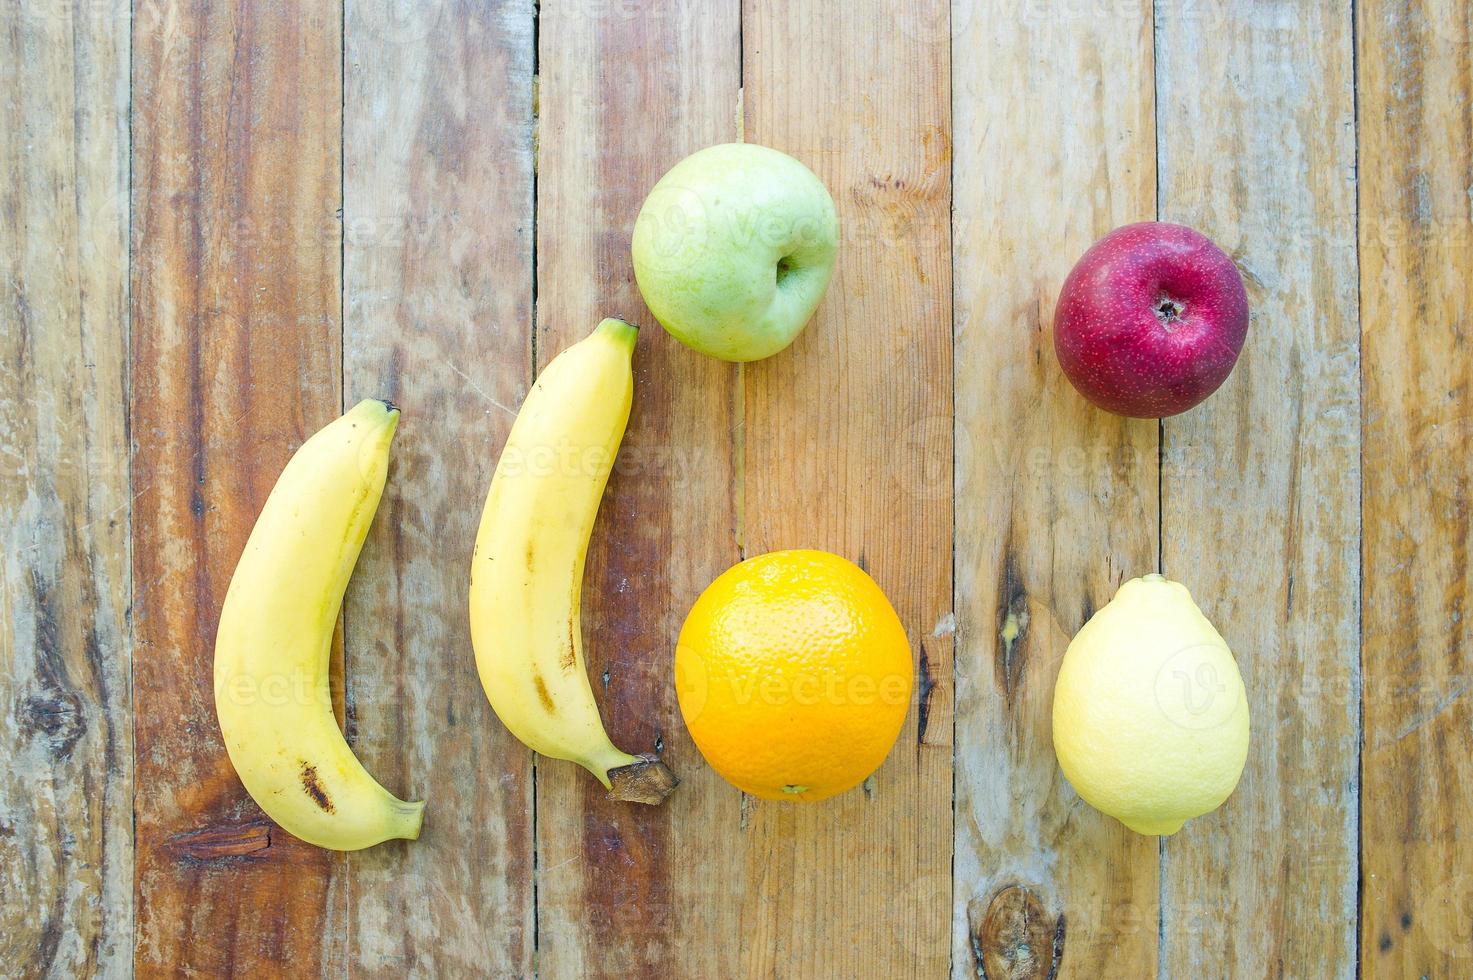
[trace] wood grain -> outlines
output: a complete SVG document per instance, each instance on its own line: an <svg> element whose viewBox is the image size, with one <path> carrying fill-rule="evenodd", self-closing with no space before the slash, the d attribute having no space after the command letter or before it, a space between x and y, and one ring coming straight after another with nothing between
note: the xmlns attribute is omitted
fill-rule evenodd
<svg viewBox="0 0 1473 980"><path fill-rule="evenodd" d="M1163 572L1185 584L1236 654L1250 699L1251 741L1247 768L1238 789L1222 808L1162 843L1163 970L1170 976L1355 976L1357 856L1359 446L1360 438L1355 231L1355 166L1351 13L1343 4L1213 5L1194 12L1157 6L1160 215L1199 228L1235 258L1247 281L1252 314L1247 343L1232 377L1201 407L1164 422Z"/></svg>
<svg viewBox="0 0 1473 980"><path fill-rule="evenodd" d="M389 483L344 608L348 712L357 754L379 779L406 796L427 799L426 829L417 843L396 842L350 855L349 971L364 976L455 975L531 976L534 968L531 757L494 716L475 677L466 616L466 573L479 513L500 446L531 379L533 10L529 2L398 4L384 0L355 0L347 5L344 141L344 398L389 397L402 409Z"/></svg>
<svg viewBox="0 0 1473 980"><path fill-rule="evenodd" d="M129 484L126 448L128 4L109 2L44 9L13 2L0 14L0 276L0 693L0 971L12 976L121 975L129 969L133 927L132 774L128 589Z"/></svg>
<svg viewBox="0 0 1473 980"><path fill-rule="evenodd" d="M1458 0L1263 3L811 2L356 0L332 3L26 0L0 9L0 529L0 974L934 977L1465 976L1473 969L1469 455L1473 24ZM405 407L388 489L346 606L347 732L391 789L430 800L424 837L345 858L294 841L248 800L220 746L210 685L215 618L241 546L282 465L304 437L361 397L384 395ZM614 804L573 765L535 760L494 719L475 680L464 621L464 555L501 442L536 369L610 313L641 323L634 418L597 527L585 591L590 670L614 739L634 751L659 747L685 782L661 809ZM897 604L917 650L917 706L893 755L865 789L807 809L745 800L706 766L683 730L670 683L674 636L694 596L742 554L803 544L860 558ZM1060 776L1048 738L1052 683L1067 640L1123 579L1156 567L1186 583L1236 651L1253 702L1253 753L1229 804L1158 846L1089 809ZM691 150L744 135L809 163L834 191L844 229L838 276L816 320L789 352L740 371L680 348L638 302L627 249L634 214L656 177ZM1240 367L1211 401L1161 428L1097 413L1058 374L1049 330L1064 273L1099 234L1159 212L1215 237L1244 268L1255 316Z"/></svg>
<svg viewBox="0 0 1473 980"><path fill-rule="evenodd" d="M1150 4L1069 4L1058 17L1033 4L1017 17L1014 3L981 3L954 10L956 353L956 573L958 644L955 895L952 931L952 976L1027 977L1145 977L1157 970L1157 845L1086 805L1062 776L1051 744L1051 710L1058 665L1072 636L1124 581L1157 567L1157 423L1125 420L1096 409L1076 393L1059 369L1051 338L1054 309L1062 280L1089 244L1116 226L1154 217L1155 151Z"/></svg>
<svg viewBox="0 0 1473 980"><path fill-rule="evenodd" d="M340 202L341 12L334 3L298 7L265 0L234 5L144 4L133 32L132 459L135 494L132 545L135 638L137 973L266 976L341 972L344 959L342 857L295 840L265 819L241 786L220 742L211 686L214 628L226 587L255 517L289 456L306 436L340 414L340 247L336 213Z"/></svg>
<svg viewBox="0 0 1473 980"><path fill-rule="evenodd" d="M663 172L691 151L737 137L739 14L736 4L683 1L652 4L546 3L541 7L536 359L539 370L564 348L584 338L602 316L621 314L643 327L634 358L634 411L596 525L584 583L583 614L589 668L612 739L628 751L662 750L683 783L660 808L608 802L596 780L573 764L537 760L539 969L542 976L732 976L740 951L741 844L739 795L706 767L683 729L673 690L674 641L687 609L706 584L738 559L734 459L737 368L697 355L668 337L640 303L629 256L630 232L644 196Z"/></svg>
<svg viewBox="0 0 1473 980"><path fill-rule="evenodd" d="M947 898L951 889L952 694L951 575L952 358L949 206L951 130L946 2L935 0L901 7L870 0L840 6L802 0L778 5L748 2L743 10L745 139L788 152L811 167L830 189L838 208L841 236L836 275L813 322L787 351L745 369L745 554L797 547L823 548L857 561L873 575L899 612L915 650L917 703L886 763L863 787L813 806L747 801L743 968L751 976L877 977L938 975L948 965Z"/></svg>
<svg viewBox="0 0 1473 980"><path fill-rule="evenodd" d="M1473 366L1467 346L1473 323L1473 224L1467 195L1473 179L1469 108L1473 101L1473 31L1466 3L1442 2L1358 4L1360 229L1364 436L1362 451L1364 544L1363 621L1364 741L1361 792L1362 866L1360 964L1363 977L1466 976L1473 970L1473 734L1473 636L1469 630L1473 489L1468 460L1473 453Z"/></svg>

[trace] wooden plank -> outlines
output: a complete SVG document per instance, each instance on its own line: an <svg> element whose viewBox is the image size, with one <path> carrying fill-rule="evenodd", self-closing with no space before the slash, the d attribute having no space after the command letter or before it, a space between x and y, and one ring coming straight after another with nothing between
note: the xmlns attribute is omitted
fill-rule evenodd
<svg viewBox="0 0 1473 980"><path fill-rule="evenodd" d="M344 404L366 397L390 397L402 410L389 484L349 593L345 614L348 705L357 754L377 777L406 797L427 799L426 829L418 843L397 842L350 855L352 899L348 909L351 973L368 976L533 975L532 757L497 721L475 679L466 614L466 568L484 495L513 414L531 380L533 8L524 2L405 5L386 0L355 0L346 8Z"/></svg>
<svg viewBox="0 0 1473 980"><path fill-rule="evenodd" d="M741 878L740 797L705 765L683 729L672 684L673 644L686 612L703 587L737 559L734 456L738 369L688 351L663 332L640 301L629 258L630 229L645 195L664 171L696 148L737 138L739 11L734 0L712 4L683 0L650 5L545 3L541 9L536 366L588 334L601 316L622 314L643 327L634 359L636 381L633 416L601 509L585 576L583 618L589 667L613 741L632 752L660 746L684 784L659 808L607 802L602 789L585 771L567 763L539 760L536 771L540 974L544 976L733 976L739 963Z"/></svg>
<svg viewBox="0 0 1473 980"><path fill-rule="evenodd" d="M1473 366L1467 346L1473 327L1473 223L1467 202L1473 171L1469 115L1473 99L1473 30L1467 5L1456 0L1396 3L1359 3L1359 182L1364 430L1362 453L1364 545L1363 617L1364 729L1361 793L1362 867L1360 963L1364 977L1465 976L1473 969L1473 780L1468 761L1473 754L1473 641L1469 617L1473 594L1467 559L1473 542L1468 510L1473 506L1468 460L1473 454Z"/></svg>
<svg viewBox="0 0 1473 980"><path fill-rule="evenodd" d="M1170 976L1354 976L1357 871L1359 367L1356 289L1352 11L1328 0L1307 5L1214 5L1195 11L1157 6L1160 215L1199 228L1236 258L1248 284L1252 316L1247 343L1234 374L1206 404L1164 423L1163 572L1185 584L1235 652L1249 693L1253 737L1243 781L1224 807L1162 843L1163 968Z"/></svg>
<svg viewBox="0 0 1473 980"><path fill-rule="evenodd" d="M133 924L132 774L128 597L129 482L126 449L128 4L112 2L78 5L6 4L0 17L0 190L0 527L4 533L0 570L0 800L0 970L14 976L120 975L130 967Z"/></svg>
<svg viewBox="0 0 1473 980"><path fill-rule="evenodd" d="M297 841L265 819L238 782L220 741L211 690L215 621L234 566L259 509L294 448L340 412L340 249L336 211L340 202L341 20L335 4L315 4L308 15L293 5L257 1L236 5L159 4L144 11L134 32L132 358L131 396L135 506L133 537L137 785L137 932L137 972L259 976L341 972L344 962L342 857Z"/></svg>
<svg viewBox="0 0 1473 980"><path fill-rule="evenodd" d="M1072 636L1126 579L1156 570L1158 516L1156 422L1120 419L1090 406L1062 375L1052 345L1053 313L1063 279L1089 244L1116 226L1154 217L1155 144L1150 3L1071 5L1067 16L1015 16L1013 3L982 3L955 21L956 161L955 167L958 685L956 882L952 931L953 976L1049 977L1057 963L1068 976L1145 977L1157 969L1157 845L1085 805L1061 775L1051 743L1052 698L1059 663Z"/></svg>
<svg viewBox="0 0 1473 980"><path fill-rule="evenodd" d="M790 153L810 166L827 184L838 206L841 241L836 274L818 314L790 350L745 369L745 552L749 555L798 546L832 550L864 565L891 599L907 628L917 657L917 700L894 751L867 786L811 807L749 800L746 836L748 891L743 909L744 969L749 976L937 976L948 964L947 900L951 887L952 639L946 626L951 609L952 403L950 208L951 129L946 0L899 6L871 0L842 5L801 1L781 4L745 3L743 21L745 138Z"/></svg>

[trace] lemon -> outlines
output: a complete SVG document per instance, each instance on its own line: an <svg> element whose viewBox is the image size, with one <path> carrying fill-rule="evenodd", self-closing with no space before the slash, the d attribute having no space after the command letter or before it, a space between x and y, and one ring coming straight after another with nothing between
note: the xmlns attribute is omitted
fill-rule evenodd
<svg viewBox="0 0 1473 980"><path fill-rule="evenodd" d="M1091 805L1144 835L1167 835L1178 831L1186 820L1213 811L1225 801L1237 785L1247 757L1250 726L1247 699L1237 664L1223 638L1203 615L1184 586L1153 574L1123 583L1114 598L1086 623L1067 648L1055 687L1053 707L1053 741L1061 769L1078 794Z"/></svg>

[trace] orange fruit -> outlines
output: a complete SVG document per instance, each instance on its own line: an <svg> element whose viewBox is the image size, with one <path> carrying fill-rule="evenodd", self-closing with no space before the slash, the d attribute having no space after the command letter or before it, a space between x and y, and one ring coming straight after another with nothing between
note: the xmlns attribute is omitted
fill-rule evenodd
<svg viewBox="0 0 1473 980"><path fill-rule="evenodd" d="M722 574L697 598L680 631L675 660L675 693L694 743L718 773L741 790L764 799L818 801L856 786L880 766L903 727L913 686L913 666L908 639L896 612L876 583L861 568L838 556L812 549L774 552L743 561Z"/></svg>

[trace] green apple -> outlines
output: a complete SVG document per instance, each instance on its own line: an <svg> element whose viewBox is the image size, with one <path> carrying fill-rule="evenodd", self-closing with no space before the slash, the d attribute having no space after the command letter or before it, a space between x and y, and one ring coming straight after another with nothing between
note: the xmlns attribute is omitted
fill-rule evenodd
<svg viewBox="0 0 1473 980"><path fill-rule="evenodd" d="M704 149L685 158L662 177L645 200L633 230L632 257L637 282L647 306L669 333L691 348L722 360L747 362L765 358L787 347L812 317L831 280L838 237L837 213L831 195L817 176L802 163L777 150L753 144L721 144Z"/></svg>

